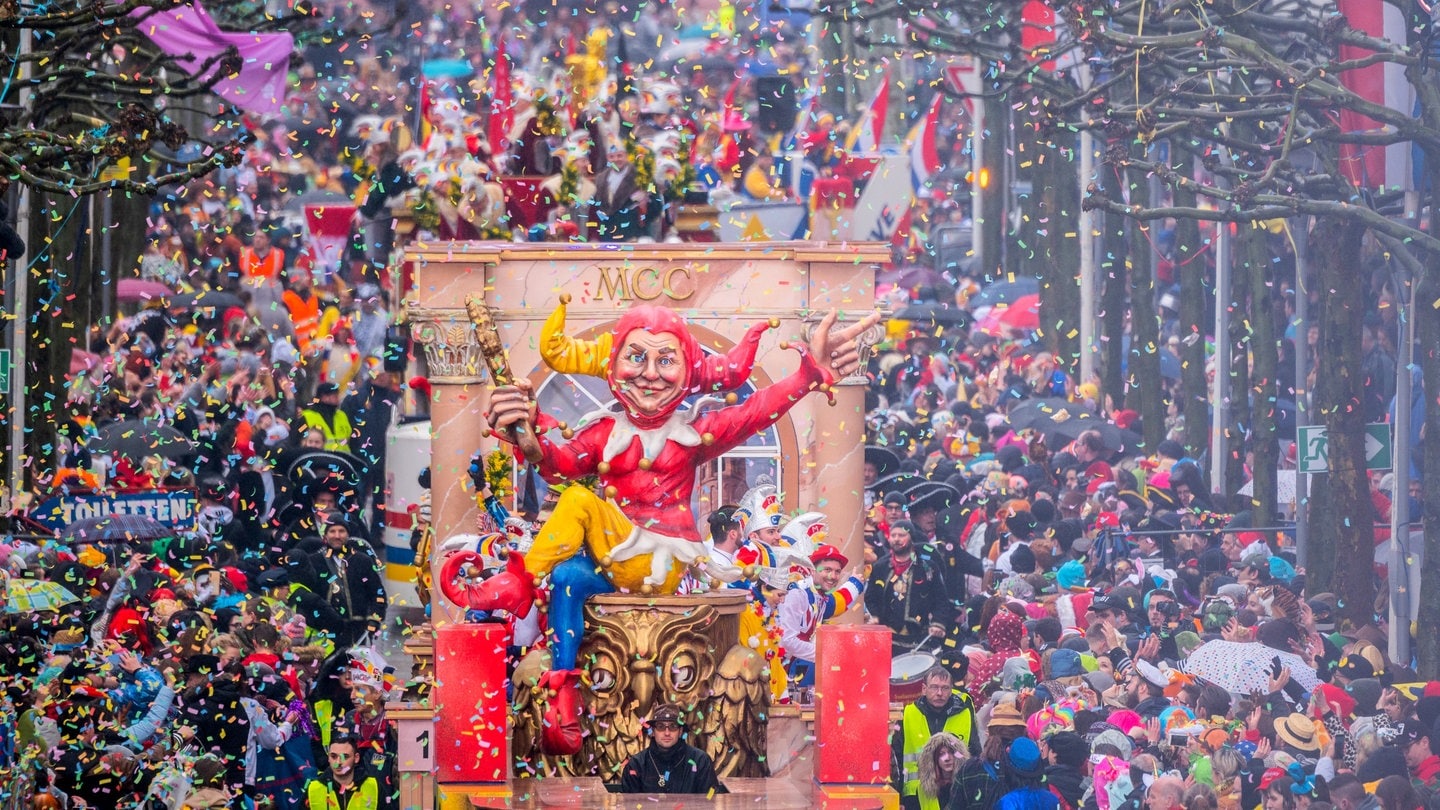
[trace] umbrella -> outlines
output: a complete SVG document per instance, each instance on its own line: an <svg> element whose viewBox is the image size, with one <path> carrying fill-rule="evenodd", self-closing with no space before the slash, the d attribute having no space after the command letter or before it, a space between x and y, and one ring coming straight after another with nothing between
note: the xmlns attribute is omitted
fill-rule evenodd
<svg viewBox="0 0 1440 810"><path fill-rule="evenodd" d="M24 578L13 578L8 581L6 612L14 614L54 611L65 605L78 602L79 598L57 582Z"/></svg>
<svg viewBox="0 0 1440 810"><path fill-rule="evenodd" d="M90 448L93 453L101 455L113 455L137 461L148 456L157 456L173 459L182 457L194 451L194 445L173 427L139 420L126 420L101 427L98 438L91 443Z"/></svg>
<svg viewBox="0 0 1440 810"><path fill-rule="evenodd" d="M1132 431L1123 429L1102 419L1093 417L1071 419L1055 424L1051 429L1040 428L1047 438L1054 435L1072 442L1084 431L1095 430L1100 434L1105 447L1112 452L1128 453L1133 451L1143 443L1143 437Z"/></svg>
<svg viewBox="0 0 1440 810"><path fill-rule="evenodd" d="M1314 690L1320 683L1315 670L1294 654L1280 651L1257 642L1233 642L1222 640L1212 640L1193 650L1181 666L1182 670L1193 676L1210 682L1229 692L1242 695L1268 692L1268 681L1275 659L1290 670L1291 680L1308 692Z"/></svg>
<svg viewBox="0 0 1440 810"><path fill-rule="evenodd" d="M1017 277L1012 281L998 282L991 284L970 299L969 304L974 308L994 306L1000 304L1011 304L1028 295L1039 294L1039 280L1032 277Z"/></svg>
<svg viewBox="0 0 1440 810"><path fill-rule="evenodd" d="M170 300L170 306L185 309L218 309L222 310L234 307L243 307L241 300L233 294L225 291L217 290L202 290L200 291L175 295Z"/></svg>
<svg viewBox="0 0 1440 810"><path fill-rule="evenodd" d="M933 336L942 334L947 330L961 330L971 322L971 315L964 309L936 304L913 304L903 308L893 316L896 319L910 322L917 333Z"/></svg>
<svg viewBox="0 0 1440 810"><path fill-rule="evenodd" d="M953 284L940 273L930 268L922 266L910 266L902 268L886 270L879 273L876 279L877 286L886 285L894 285L908 290L912 290L919 287L930 287L953 291Z"/></svg>
<svg viewBox="0 0 1440 810"><path fill-rule="evenodd" d="M135 278L125 278L118 282L116 288L116 301L123 303L130 303L167 298L174 295L173 290L161 282L152 280Z"/></svg>
<svg viewBox="0 0 1440 810"><path fill-rule="evenodd" d="M140 515L112 515L103 517L83 519L67 526L62 534L62 543L91 543L125 541L136 542L174 536L174 529L152 518Z"/></svg>
<svg viewBox="0 0 1440 810"><path fill-rule="evenodd" d="M1287 506L1294 504L1297 496L1296 475L1296 470L1276 470L1276 500L1278 505ZM1237 493L1242 495L1254 497L1254 480L1247 482Z"/></svg>
<svg viewBox="0 0 1440 810"><path fill-rule="evenodd" d="M1094 418L1092 414L1083 403L1073 402L1058 397L1025 400L1011 408L1008 413L1008 422L1016 430L1033 427L1043 431L1070 419L1081 418Z"/></svg>
<svg viewBox="0 0 1440 810"><path fill-rule="evenodd" d="M297 480L296 473L302 470L306 470L321 478L334 474L341 476L352 489L358 488L361 480L361 471L364 465L359 459L347 453L319 450L313 450L295 457L286 468L286 476L293 481Z"/></svg>
<svg viewBox="0 0 1440 810"><path fill-rule="evenodd" d="M1019 330L1035 330L1039 328L1040 308L1039 294L1032 294L1021 297L1004 309L996 308L992 313L998 310L997 321L999 325Z"/></svg>

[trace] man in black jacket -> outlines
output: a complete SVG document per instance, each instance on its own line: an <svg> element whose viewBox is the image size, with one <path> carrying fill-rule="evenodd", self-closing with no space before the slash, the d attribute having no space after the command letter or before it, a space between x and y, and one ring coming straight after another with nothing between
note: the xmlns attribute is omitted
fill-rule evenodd
<svg viewBox="0 0 1440 810"><path fill-rule="evenodd" d="M325 599L345 621L346 634L336 642L338 647L348 647L368 633L376 633L383 624L387 605L387 598L379 561L370 545L351 538L348 522L340 512L329 512L323 519L324 533L322 537L324 547L321 553L312 557L312 563L322 578Z"/></svg>
<svg viewBox="0 0 1440 810"><path fill-rule="evenodd" d="M890 557L875 564L865 591L865 607L875 621L891 628L893 632L892 642L897 655L909 652L926 645L937 649L945 638L947 625L954 620L940 575L930 561L920 556L916 548L918 529L909 521L900 521L890 526L889 539Z"/></svg>
<svg viewBox="0 0 1440 810"><path fill-rule="evenodd" d="M654 710L649 721L649 726L653 739L650 746L629 758L622 769L621 793L704 794L725 792L716 775L711 758L703 751L682 741L681 714L677 706L665 703Z"/></svg>
<svg viewBox="0 0 1440 810"><path fill-rule="evenodd" d="M1090 754L1089 746L1081 735L1070 731L1061 731L1040 740L1040 749L1047 763L1045 771L1045 782L1071 807L1080 807L1085 793L1085 778L1084 769Z"/></svg>

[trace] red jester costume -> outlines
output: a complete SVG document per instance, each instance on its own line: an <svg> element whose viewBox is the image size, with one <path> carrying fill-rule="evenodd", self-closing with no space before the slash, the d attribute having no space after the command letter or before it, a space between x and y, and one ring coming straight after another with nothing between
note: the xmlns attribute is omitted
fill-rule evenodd
<svg viewBox="0 0 1440 810"><path fill-rule="evenodd" d="M617 403L580 420L569 439L558 441L538 431L545 455L537 470L552 485L570 483L587 476L597 475L603 498L584 486L567 486L522 562L531 577L496 578L486 598L496 606L514 607L532 600L531 583L550 576L550 627L554 631L553 668L539 684L555 693L547 712L543 743L549 753L574 753L580 744L577 654L583 627L583 603L588 596L615 591L673 594L687 566L706 567L711 576L733 581L741 571L707 561L690 503L698 469L779 420L809 392L834 383L833 371L818 364L805 344L788 344L801 354L799 370L734 406L711 408L724 400L702 400L684 411L680 408L689 395L721 393L738 387L749 377L759 340L768 324L756 324L728 355L707 356L676 311L641 305L622 315L613 333L591 343L564 337L564 302L546 322L541 353L554 371L605 376ZM519 570L519 555L511 555L510 569Z"/></svg>

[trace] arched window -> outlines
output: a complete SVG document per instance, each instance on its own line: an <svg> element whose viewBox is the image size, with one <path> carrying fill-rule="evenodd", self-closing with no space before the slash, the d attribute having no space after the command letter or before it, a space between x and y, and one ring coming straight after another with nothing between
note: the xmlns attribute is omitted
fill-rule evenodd
<svg viewBox="0 0 1440 810"><path fill-rule="evenodd" d="M694 512L702 518L721 505L737 503L748 489L764 481L778 485L781 481L781 449L777 429L772 426L753 435L742 445L736 447L700 470L691 505ZM537 393L537 400L541 411L563 422L575 424L586 414L609 407L614 400L604 379L585 375L552 374L541 385ZM754 392L755 387L748 382L734 392L742 403ZM682 409L693 407L699 395L688 398ZM707 533L702 526L702 537Z"/></svg>

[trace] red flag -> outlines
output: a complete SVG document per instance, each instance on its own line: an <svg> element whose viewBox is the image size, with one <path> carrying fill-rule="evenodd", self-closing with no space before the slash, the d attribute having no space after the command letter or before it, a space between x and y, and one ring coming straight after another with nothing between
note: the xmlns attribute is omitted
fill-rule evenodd
<svg viewBox="0 0 1440 810"><path fill-rule="evenodd" d="M1412 143L1400 143L1387 146L1345 144L1341 146L1340 170L1352 183L1363 188L1413 190ZM1415 90L1406 78L1403 64L1374 64L1366 67L1344 71L1340 78L1346 88L1370 101L1410 115L1414 114ZM1381 0L1338 0L1338 9L1353 27L1373 37L1403 44L1407 41L1405 13L1401 9ZM1339 111L1339 124L1345 133L1382 131L1387 128L1368 117L1349 109ZM1352 45L1341 45L1338 52L1342 60L1362 59L1372 54L1368 49Z"/></svg>
<svg viewBox="0 0 1440 810"><path fill-rule="evenodd" d="M350 227L357 209L352 205L304 205L304 212L312 256L316 266L321 269L327 279L339 270L350 231Z"/></svg>
<svg viewBox="0 0 1440 810"><path fill-rule="evenodd" d="M1021 39L1022 47L1027 53L1037 56L1042 53L1047 53L1057 40L1056 26L1057 18L1055 11L1041 0L1031 0L1022 7L1022 20ZM1046 59L1041 62L1042 70L1055 71L1055 60Z"/></svg>
<svg viewBox="0 0 1440 810"><path fill-rule="evenodd" d="M507 138L513 122L513 92L509 60L506 51L505 39L503 35L498 37L493 73L493 91L491 112L488 124L488 138L492 155L497 159L507 151Z"/></svg>

